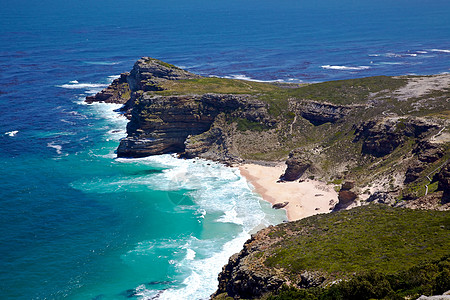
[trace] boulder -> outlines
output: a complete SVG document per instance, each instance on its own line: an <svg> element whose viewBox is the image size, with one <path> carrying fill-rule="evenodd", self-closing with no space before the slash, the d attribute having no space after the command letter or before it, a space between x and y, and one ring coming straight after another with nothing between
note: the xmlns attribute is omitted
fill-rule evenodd
<svg viewBox="0 0 450 300"><path fill-rule="evenodd" d="M355 182L353 181L347 181L342 184L342 185L340 190L338 194L338 198L339 202L338 203L335 207L334 210L338 210L347 208L350 205L357 199L358 195L355 191L351 190L355 187Z"/></svg>
<svg viewBox="0 0 450 300"><path fill-rule="evenodd" d="M289 202L284 202L282 203L276 203L272 205L272 208L276 209L280 209L283 208L289 204Z"/></svg>
<svg viewBox="0 0 450 300"><path fill-rule="evenodd" d="M294 181L300 178L308 168L310 168L312 163L308 160L303 157L301 152L297 150L293 150L289 155L289 157L286 162L287 168L285 172L280 178L281 180L288 181Z"/></svg>
<svg viewBox="0 0 450 300"><path fill-rule="evenodd" d="M381 192L379 191L374 193L365 201L370 202L384 204L390 205L394 205L396 201L396 200L391 194L386 192Z"/></svg>

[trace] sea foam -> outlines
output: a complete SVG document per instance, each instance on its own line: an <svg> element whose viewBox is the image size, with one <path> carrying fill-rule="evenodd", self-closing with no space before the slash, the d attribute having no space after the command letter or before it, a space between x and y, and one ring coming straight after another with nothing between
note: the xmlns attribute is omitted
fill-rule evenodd
<svg viewBox="0 0 450 300"><path fill-rule="evenodd" d="M353 71L366 70L371 68L368 66L348 66L330 65L323 65L320 67L324 69L339 70L344 70Z"/></svg>
<svg viewBox="0 0 450 300"><path fill-rule="evenodd" d="M430 51L434 52L449 53L450 53L450 50L444 49L431 49Z"/></svg>
<svg viewBox="0 0 450 300"><path fill-rule="evenodd" d="M14 130L14 131L5 132L5 135L12 137L14 137L19 131L18 130Z"/></svg>
<svg viewBox="0 0 450 300"><path fill-rule="evenodd" d="M131 260L133 255L157 255L163 249L172 249L169 253L184 253L184 255L176 255L160 259L168 259L181 277L181 282L157 293L152 285L143 290L141 285L135 289L139 291L140 299L151 299L157 295L162 299L207 299L217 288L217 275L230 256L240 250L243 244L249 237L253 229L263 227L283 221L285 217L281 217L274 223L268 221L259 196L253 193L245 179L241 177L238 169L227 167L219 163L198 159L181 160L171 155L160 155L138 159L118 159L117 161L124 164L144 164L150 167L165 168L162 172L130 179L123 178L119 181L109 183L113 185L105 188L110 191L137 191L141 187L145 186L162 191L187 190L186 195L194 202L194 207L189 206L190 209L197 208L197 217L199 221L209 225L205 229L204 234L217 237L213 239L204 239L190 235L184 239L171 240L165 242L160 240L144 241L138 244L135 249L125 255L124 259ZM237 229L236 235L227 241L225 237L209 232L208 227L215 223ZM179 197L174 199L168 192L167 199L177 205L183 207ZM106 183L102 182L102 187L95 192L104 192ZM89 188L93 190L98 183L93 185Z"/></svg>

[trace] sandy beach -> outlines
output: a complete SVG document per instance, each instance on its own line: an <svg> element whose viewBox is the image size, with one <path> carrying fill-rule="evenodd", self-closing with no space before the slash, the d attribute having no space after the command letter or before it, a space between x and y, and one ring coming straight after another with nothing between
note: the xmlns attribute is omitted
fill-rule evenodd
<svg viewBox="0 0 450 300"><path fill-rule="evenodd" d="M240 172L249 182L254 188L256 192L273 205L279 203L289 202L284 208L287 213L288 220L292 221L304 218L313 215L321 213L328 213L338 201L337 193L332 186L319 181L307 179L302 182L297 181L291 182L278 182L280 175L284 173L286 166L282 164L275 166L265 166L254 164L244 164L239 167Z"/></svg>

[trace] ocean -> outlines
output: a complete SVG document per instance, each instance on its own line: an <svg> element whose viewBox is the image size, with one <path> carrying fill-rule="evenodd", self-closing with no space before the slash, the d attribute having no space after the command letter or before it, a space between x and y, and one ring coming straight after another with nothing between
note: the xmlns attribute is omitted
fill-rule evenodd
<svg viewBox="0 0 450 300"><path fill-rule="evenodd" d="M82 100L103 88L122 72L129 71L137 59L143 56L154 57L202 75L266 81L316 82L381 75L434 74L450 72L450 2L446 0L344 1L191 0L132 0L128 1L96 0L62 1L0 0L0 292L3 299L206 299L217 288L217 275L230 256L239 251L252 232L269 225L282 222L286 219L283 211L275 211L255 193L236 169L200 159L180 160L169 154L139 159L117 159L114 152L120 139L125 136L126 120L116 112L118 105L97 104L87 105Z"/></svg>

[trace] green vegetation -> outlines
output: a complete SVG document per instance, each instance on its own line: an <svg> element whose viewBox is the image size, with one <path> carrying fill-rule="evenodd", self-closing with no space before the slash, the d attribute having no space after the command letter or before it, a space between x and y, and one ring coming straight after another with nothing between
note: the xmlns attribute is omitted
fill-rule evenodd
<svg viewBox="0 0 450 300"><path fill-rule="evenodd" d="M157 59L151 58L150 58L146 60L146 63L154 62L162 66L169 68L178 69L180 70L180 68L176 67L176 66L162 61Z"/></svg>
<svg viewBox="0 0 450 300"><path fill-rule="evenodd" d="M370 93L375 93L383 91L392 91L398 89L406 84L406 79L401 79L385 76L377 76L375 77L371 77L355 79L334 81L313 84L300 88L287 90L287 94L291 97L297 98L331 102L337 104L351 104L366 101Z"/></svg>
<svg viewBox="0 0 450 300"><path fill-rule="evenodd" d="M450 216L449 212L429 211L417 211L394 208L378 205L371 205L350 210L326 215L319 215L298 221L280 225L273 230L278 231L292 231L296 234L287 236L270 249L265 264L270 267L282 267L293 275L306 269L321 271L331 274L340 274L345 277L351 274L372 271L387 274L394 274L408 269L423 261L437 259L449 254L450 244Z"/></svg>
<svg viewBox="0 0 450 300"><path fill-rule="evenodd" d="M415 299L421 295L438 295L443 293L450 289L450 255L439 260L428 263L423 263L413 267L405 271L390 275L378 272L370 272L356 276L347 281L344 281L326 288L297 289L285 286L276 294L265 298L268 300L292 300L296 299L315 300L341 300L398 299Z"/></svg>
<svg viewBox="0 0 450 300"><path fill-rule="evenodd" d="M178 95L187 94L203 94L208 93L231 94L256 94L279 90L282 89L281 88L271 84L265 83L241 80L212 77L203 77L203 78L172 81L164 82L163 87L166 91L158 92L158 94L174 94Z"/></svg>
<svg viewBox="0 0 450 300"><path fill-rule="evenodd" d="M235 121L237 124L237 129L240 131L245 131L249 130L259 132L270 129L270 127L265 125L258 122L249 121L248 119L240 118L236 118L232 121Z"/></svg>

